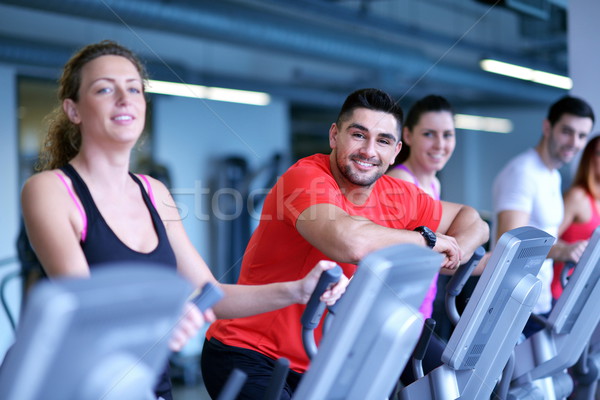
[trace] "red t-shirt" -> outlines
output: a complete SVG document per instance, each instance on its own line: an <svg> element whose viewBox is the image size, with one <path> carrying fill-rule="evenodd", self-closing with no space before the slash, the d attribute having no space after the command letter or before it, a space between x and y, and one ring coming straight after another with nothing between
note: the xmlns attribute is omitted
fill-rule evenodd
<svg viewBox="0 0 600 400"><path fill-rule="evenodd" d="M297 280L303 278L320 260L330 259L304 239L295 228L298 216L310 206L318 204L332 204L352 215L365 217L377 224L393 228L411 230L422 224L436 231L441 218L441 204L411 183L384 175L377 180L369 197L363 205L358 206L348 201L342 194L331 172L328 155L318 154L299 160L281 177L266 197L259 225L250 240L245 253L238 283L251 285ZM207 333L207 338L214 338L228 345L254 350L274 359L284 357L288 359L293 370L303 373L310 363L302 344L300 319L305 306L296 304L278 310L249 317L230 320L219 320L212 324ZM340 263L346 276L353 276L357 265ZM318 340L321 330L319 326L317 334Z"/></svg>

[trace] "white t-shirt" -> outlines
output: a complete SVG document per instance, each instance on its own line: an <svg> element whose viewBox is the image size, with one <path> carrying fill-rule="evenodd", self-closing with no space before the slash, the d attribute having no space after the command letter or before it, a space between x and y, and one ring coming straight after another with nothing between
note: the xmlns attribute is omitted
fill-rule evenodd
<svg viewBox="0 0 600 400"><path fill-rule="evenodd" d="M537 228L557 238L558 228L564 216L564 205L561 190L561 178L559 172L555 169L549 170L535 149L530 149L511 160L496 177L493 187L493 207L494 217L492 233L495 237L498 212L511 210L527 212L530 216L528 225ZM551 259L547 259L541 267L538 277L542 283L542 291L533 312L540 314L550 312L552 305L551 284L553 276L553 263ZM498 239L493 237L493 244Z"/></svg>

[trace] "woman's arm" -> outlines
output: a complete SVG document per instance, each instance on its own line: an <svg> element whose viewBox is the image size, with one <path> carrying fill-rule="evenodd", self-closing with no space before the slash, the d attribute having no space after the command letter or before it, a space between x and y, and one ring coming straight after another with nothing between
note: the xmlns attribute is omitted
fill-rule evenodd
<svg viewBox="0 0 600 400"><path fill-rule="evenodd" d="M586 247L588 242L587 240L582 240L571 243L567 243L559 238L572 223L584 222L591 218L592 210L585 190L579 187L573 187L565 194L564 205L564 215L563 220L558 230L558 236L557 241L552 247L548 256L556 261L565 261L578 262Z"/></svg>
<svg viewBox="0 0 600 400"><path fill-rule="evenodd" d="M463 262L470 258L475 250L489 239L489 227L485 221L483 221L478 212L472 207L460 204L442 201L442 219L438 231L439 233L453 237L456 241L461 250L461 261Z"/></svg>
<svg viewBox="0 0 600 400"><path fill-rule="evenodd" d="M306 304L323 270L332 268L335 264L328 262L320 262L302 280L261 285L241 285L219 284L227 295L213 308L218 318L238 318L271 311L297 303ZM152 179L151 183L156 196L157 207L160 215L165 224L170 243L176 255L178 271L200 289L206 282L218 283L208 267L189 239L182 224L175 202L165 186L157 180ZM338 299L344 291L348 280L343 276L341 282L323 294L322 299L331 304Z"/></svg>
<svg viewBox="0 0 600 400"><path fill-rule="evenodd" d="M45 271L50 277L67 276L89 276L89 268L80 245L80 241L83 224L82 217L64 185L54 171L45 171L29 178L22 189L21 198L21 205L27 234L33 248Z"/></svg>
<svg viewBox="0 0 600 400"><path fill-rule="evenodd" d="M589 203L585 190L579 187L573 187L567 191L564 197L564 215L563 220L559 228L558 233L559 238L569 226L575 222L586 222L591 216L592 209L591 211Z"/></svg>

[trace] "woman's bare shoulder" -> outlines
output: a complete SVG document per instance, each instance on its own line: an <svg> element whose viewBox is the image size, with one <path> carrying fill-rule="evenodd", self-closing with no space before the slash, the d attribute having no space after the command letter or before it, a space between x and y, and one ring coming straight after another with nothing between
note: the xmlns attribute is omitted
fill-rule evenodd
<svg viewBox="0 0 600 400"><path fill-rule="evenodd" d="M387 172L387 175L391 176L395 178L400 179L411 182L411 184L414 180L412 176L406 171L404 169L398 168L393 168Z"/></svg>
<svg viewBox="0 0 600 400"><path fill-rule="evenodd" d="M46 190L50 189L57 187L60 182L58 175L59 174L63 176L65 175L59 170L49 170L36 173L29 177L25 182L23 186L23 192L31 191Z"/></svg>
<svg viewBox="0 0 600 400"><path fill-rule="evenodd" d="M26 207L32 204L44 204L44 208L53 207L61 204L68 198L68 192L58 175L63 176L67 185L71 181L59 170L49 170L37 173L28 178L22 187L21 196L22 207Z"/></svg>
<svg viewBox="0 0 600 400"><path fill-rule="evenodd" d="M565 194L565 202L575 204L583 204L588 202L587 198L588 194L586 190L579 186L574 186L568 190Z"/></svg>

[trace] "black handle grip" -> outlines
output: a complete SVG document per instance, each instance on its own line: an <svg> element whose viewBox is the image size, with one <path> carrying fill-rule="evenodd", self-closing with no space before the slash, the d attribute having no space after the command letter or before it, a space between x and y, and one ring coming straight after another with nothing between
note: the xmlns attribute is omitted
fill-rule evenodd
<svg viewBox="0 0 600 400"><path fill-rule="evenodd" d="M336 266L322 273L316 286L308 302L301 319L302 324L305 329L316 329L325 310L325 304L320 302L320 298L330 285L339 281L343 273L342 269L338 264Z"/></svg>
<svg viewBox="0 0 600 400"><path fill-rule="evenodd" d="M275 363L275 365L271 379L267 387L264 395L263 400L276 400L280 399L283 392L284 387L289 371L290 361L285 358L279 358Z"/></svg>
<svg viewBox="0 0 600 400"><path fill-rule="evenodd" d="M423 360L436 324L435 320L431 318L425 319L425 321L421 335L413 353L412 364L412 368L415 379L419 379L424 376L423 365Z"/></svg>
<svg viewBox="0 0 600 400"><path fill-rule="evenodd" d="M560 281L563 288L567 285L569 277L571 270L575 268L576 264L573 262L568 262L564 263L563 268L561 271L560 277Z"/></svg>
<svg viewBox="0 0 600 400"><path fill-rule="evenodd" d="M208 282L203 287L200 293L191 300L202 312L206 311L207 309L211 307L223 298L224 294L222 290L216 285L212 283Z"/></svg>
<svg viewBox="0 0 600 400"><path fill-rule="evenodd" d="M343 297L339 299L332 305L326 307L329 313L330 314L335 316L339 304L341 304Z"/></svg>
<svg viewBox="0 0 600 400"><path fill-rule="evenodd" d="M217 400L235 400L240 392L247 379L247 374L239 369L234 368L229 376L218 397Z"/></svg>
<svg viewBox="0 0 600 400"><path fill-rule="evenodd" d="M424 357L432 335L436 325L436 321L431 318L426 318L423 329L421 335L413 353L416 360L422 361Z"/></svg>
<svg viewBox="0 0 600 400"><path fill-rule="evenodd" d="M446 287L446 293L451 296L458 296L469 278L481 259L485 254L485 249L481 246L477 248L468 262L458 267Z"/></svg>

